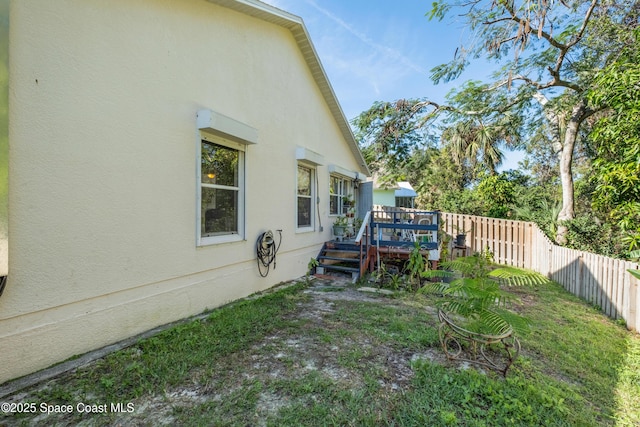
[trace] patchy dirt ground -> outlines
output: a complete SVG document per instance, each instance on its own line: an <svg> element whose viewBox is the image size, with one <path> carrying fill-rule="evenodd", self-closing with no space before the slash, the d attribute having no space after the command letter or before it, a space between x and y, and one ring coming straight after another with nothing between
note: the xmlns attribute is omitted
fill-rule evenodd
<svg viewBox="0 0 640 427"><path fill-rule="evenodd" d="M107 423L123 426L152 425L176 425L175 410L192 408L202 404L234 401L239 389L251 384L275 384L259 391L252 419L258 424L291 403L290 393L278 393L278 385L285 381L315 373L338 384L345 389L361 389L366 380L357 364L368 364L382 373L377 380L384 394L392 394L400 391L408 385L413 375L411 361L418 359L427 359L440 363L448 363L439 348L431 348L421 353L413 353L404 349L374 342L365 334L348 337L341 341L324 341L318 331L339 331L341 325L334 317L336 306L345 301L369 302L407 308L407 302L376 293L360 291L348 279L341 277L320 277L314 279L309 287L303 291L307 295L294 314L303 326L296 331L286 330L266 337L253 345L251 351L235 354L221 361L213 370L217 374L212 377L204 372L194 372L192 381L177 388L131 402L135 408L134 412L119 414L115 419L111 418ZM41 425L78 425L77 419L73 421L64 415L41 415L27 422ZM25 393L19 393L5 400L19 402L34 399L40 389L50 387L57 382L65 382L65 374ZM103 424L88 414L79 425ZM20 425L19 419L0 419L0 425ZM352 360L345 360L346 355L352 355Z"/></svg>
<svg viewBox="0 0 640 427"><path fill-rule="evenodd" d="M254 351L237 355L219 368L237 378L235 383L223 393L215 383L208 385L169 391L166 395L159 396L137 403L135 416L119 418L118 425L132 426L142 422L152 425L170 425L174 423L171 413L174 406L188 406L202 403L208 400L223 400L233 393L235 387L240 387L248 381L266 382L270 379L277 378L282 380L304 376L311 372L316 372L344 385L345 388L354 389L362 387L364 379L353 370L346 368L337 359L342 350L335 345L328 345L314 338L300 334L292 336L287 331L267 337L254 346ZM316 278L308 289L303 292L312 297L300 306L298 313L301 319L309 320L313 326L324 328L336 328L335 324L330 324L325 320L335 309L336 301L361 301L402 306L402 302L379 295L357 290L346 277ZM435 350L420 354L407 354L385 346L372 347L372 343L365 340L348 344L364 349L368 357L360 363L379 363L386 372L384 386L388 393L397 392L407 385L413 374L410 362L421 357L447 364L446 358L441 351ZM290 404L290 398L285 395L266 390L260 393L256 419L263 420L283 407Z"/></svg>

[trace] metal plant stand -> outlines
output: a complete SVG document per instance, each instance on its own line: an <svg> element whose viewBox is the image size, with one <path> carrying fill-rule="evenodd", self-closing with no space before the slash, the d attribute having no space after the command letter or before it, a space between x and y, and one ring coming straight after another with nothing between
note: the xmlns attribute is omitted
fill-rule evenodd
<svg viewBox="0 0 640 427"><path fill-rule="evenodd" d="M443 311L439 309L438 316L440 321L439 336L443 350L449 360L464 361L489 368L499 372L506 377L507 371L518 356L520 351L520 342L513 334L512 328L500 335L491 335L476 333L465 329L455 324Z"/></svg>

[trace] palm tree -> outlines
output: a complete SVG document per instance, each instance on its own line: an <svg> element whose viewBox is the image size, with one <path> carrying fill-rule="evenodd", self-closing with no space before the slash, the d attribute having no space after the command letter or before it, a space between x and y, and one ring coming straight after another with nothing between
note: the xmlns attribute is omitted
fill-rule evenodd
<svg viewBox="0 0 640 427"><path fill-rule="evenodd" d="M504 159L504 154L501 150L500 146L514 146L517 140L518 132L516 128L517 124L508 115L504 115L497 123L486 123L475 117L469 117L459 121L449 127L445 128L442 134L442 141L450 148L454 161L458 164L468 163L473 168L479 165L487 169L491 174L495 174Z"/></svg>

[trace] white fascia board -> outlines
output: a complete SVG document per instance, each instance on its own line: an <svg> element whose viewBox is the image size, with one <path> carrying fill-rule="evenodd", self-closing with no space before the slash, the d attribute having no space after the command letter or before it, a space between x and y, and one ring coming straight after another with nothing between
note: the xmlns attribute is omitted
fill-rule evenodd
<svg viewBox="0 0 640 427"><path fill-rule="evenodd" d="M219 113L209 110L200 110L197 114L197 127L201 131L219 135L225 138L244 144L256 144L258 141L258 132L255 128Z"/></svg>

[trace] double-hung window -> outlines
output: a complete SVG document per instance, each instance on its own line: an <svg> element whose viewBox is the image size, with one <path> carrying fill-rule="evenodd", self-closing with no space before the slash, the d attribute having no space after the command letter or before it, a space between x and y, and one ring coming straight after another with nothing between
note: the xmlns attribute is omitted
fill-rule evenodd
<svg viewBox="0 0 640 427"><path fill-rule="evenodd" d="M201 246L218 243L240 241L245 238L245 153L247 145L256 144L258 139L258 131L246 124L211 110L205 109L197 111L196 124L200 132L198 182L197 231L197 245Z"/></svg>
<svg viewBox="0 0 640 427"><path fill-rule="evenodd" d="M332 174L330 177L330 191L329 200L330 206L329 215L344 215L347 211L348 207L344 203L344 198L347 194L351 184L349 180L339 175Z"/></svg>
<svg viewBox="0 0 640 427"><path fill-rule="evenodd" d="M220 139L207 137L201 140L200 197L200 244L205 244L241 240L244 232L244 152L242 145Z"/></svg>
<svg viewBox="0 0 640 427"><path fill-rule="evenodd" d="M315 168L314 168L303 163L298 163L297 172L297 183L296 187L297 197L297 229L300 231L313 230L314 226L314 205L313 200L315 196Z"/></svg>

